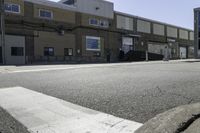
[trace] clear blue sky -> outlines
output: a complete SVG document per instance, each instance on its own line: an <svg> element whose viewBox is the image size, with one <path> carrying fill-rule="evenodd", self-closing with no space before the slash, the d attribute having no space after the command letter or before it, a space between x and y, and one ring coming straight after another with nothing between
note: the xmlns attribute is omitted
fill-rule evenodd
<svg viewBox="0 0 200 133"><path fill-rule="evenodd" d="M107 0L115 3L115 10L118 11L128 13L130 14L139 16L167 23L183 27L193 29L193 8L200 7L200 0ZM54 1L59 1L57 0L51 0Z"/></svg>

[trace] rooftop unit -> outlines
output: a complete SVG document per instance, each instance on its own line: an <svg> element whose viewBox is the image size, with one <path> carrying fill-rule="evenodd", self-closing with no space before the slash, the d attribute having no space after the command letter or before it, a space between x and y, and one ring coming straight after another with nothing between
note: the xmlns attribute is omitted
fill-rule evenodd
<svg viewBox="0 0 200 133"><path fill-rule="evenodd" d="M114 4L110 2L102 0L61 0L57 3L61 3L70 7L76 8L75 9L76 11L89 14L99 16L108 18L113 19L114 17Z"/></svg>

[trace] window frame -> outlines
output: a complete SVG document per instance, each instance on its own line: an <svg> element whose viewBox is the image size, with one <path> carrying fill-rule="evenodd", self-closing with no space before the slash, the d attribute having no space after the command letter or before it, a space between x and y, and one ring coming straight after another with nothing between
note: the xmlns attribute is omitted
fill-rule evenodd
<svg viewBox="0 0 200 133"><path fill-rule="evenodd" d="M86 37L86 50L89 51L96 51L100 52L101 50L101 37L87 36ZM100 45L98 49L92 49L87 47L88 45L88 39L95 39L99 41L99 45Z"/></svg>
<svg viewBox="0 0 200 133"><path fill-rule="evenodd" d="M5 3L4 6L5 12L9 13L20 14L21 12L21 6L19 4L11 3ZM18 6L19 10L18 12L12 10L12 7L13 5ZM10 5L11 6L11 10L6 10L6 5Z"/></svg>
<svg viewBox="0 0 200 133"><path fill-rule="evenodd" d="M53 19L54 15L53 16L53 11L44 9L39 9L39 18L47 19L51 20L49 19ZM51 13L51 17L50 18L48 17L41 16L41 11L50 12Z"/></svg>

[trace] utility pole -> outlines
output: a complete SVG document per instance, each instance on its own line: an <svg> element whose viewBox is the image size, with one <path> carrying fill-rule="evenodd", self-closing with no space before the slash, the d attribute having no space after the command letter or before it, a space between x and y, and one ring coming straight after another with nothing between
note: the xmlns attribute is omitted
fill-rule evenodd
<svg viewBox="0 0 200 133"><path fill-rule="evenodd" d="M2 61L4 65L6 64L5 49L5 8L4 3L5 1L4 0L0 0L1 1L0 5L1 4L0 6L1 10L0 8L1 12L1 21L0 19L1 23L1 39L2 53Z"/></svg>

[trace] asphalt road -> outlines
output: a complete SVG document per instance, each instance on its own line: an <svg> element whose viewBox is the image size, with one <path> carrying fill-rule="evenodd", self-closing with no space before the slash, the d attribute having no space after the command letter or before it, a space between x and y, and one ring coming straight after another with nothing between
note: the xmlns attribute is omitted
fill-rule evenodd
<svg viewBox="0 0 200 133"><path fill-rule="evenodd" d="M176 63L160 63L136 64L110 65L103 65L100 67L79 68L48 71L18 73L0 73L0 88L9 87L20 86L40 92L77 104L96 110L104 112L119 117L143 123L158 114L174 107L185 104L200 102L200 63L198 62L193 63L185 62L180 62Z"/></svg>

